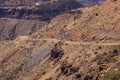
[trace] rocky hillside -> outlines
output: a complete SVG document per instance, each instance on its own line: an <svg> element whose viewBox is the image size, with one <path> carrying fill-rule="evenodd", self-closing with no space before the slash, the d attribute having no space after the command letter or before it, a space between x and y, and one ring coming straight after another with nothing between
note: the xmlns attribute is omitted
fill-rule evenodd
<svg viewBox="0 0 120 80"><path fill-rule="evenodd" d="M119 8L120 2L118 0L116 1L112 0L108 0L102 4L93 6L93 7L78 9L66 12L63 14L61 14L59 15L50 21L52 22L40 30L35 34L33 36L37 38L38 37L44 37L55 38L68 40L79 41L100 41L104 42L109 41L111 42L115 41L119 41L120 39L120 35L119 33L120 29L119 24L120 26L120 17L118 17L120 12ZM109 6L110 5L112 6ZM107 6L109 7L106 7Z"/></svg>
<svg viewBox="0 0 120 80"><path fill-rule="evenodd" d="M57 80L84 80L115 80L113 79L118 80L120 77L120 69L119 71L120 65L120 51L119 46L120 48L120 43L118 42L114 43L105 43L85 42L62 41L55 39L28 39L28 37L18 37L18 38L12 41L2 41L0 44L0 54L0 79L3 80Z"/></svg>
<svg viewBox="0 0 120 80"><path fill-rule="evenodd" d="M65 0L54 1L50 0L52 1L42 1L38 2L39 5L34 4L30 6L28 5L16 5L18 6L12 5L6 5L2 6L1 4L0 11L0 40L7 40L14 39L18 36L26 36L24 35L30 36L28 35L34 32L39 29L46 24L52 19L56 16L65 11L75 9L80 7L84 7L81 4L73 0L69 0L63 1ZM34 31L33 29L34 27Z"/></svg>
<svg viewBox="0 0 120 80"><path fill-rule="evenodd" d="M9 19L1 19L1 25L9 26L13 25L17 27L13 27L12 29L15 33L16 34L22 31L27 33L25 27L29 22L30 30L29 28L27 29L31 31L31 27L33 30L33 24L38 23L36 24L40 23L39 24L35 29L36 32L30 34L32 35L28 36L19 36L13 40L5 41L7 40L1 40L0 43L0 80L119 80L120 78L120 33L119 35L120 29L120 19L119 15L120 11L120 1L118 0L107 0L106 2L93 6L84 8L80 8L66 11L61 13L54 17L55 18L50 19L48 23L43 24L44 22L45 21L41 22L38 20L34 20L37 21L31 20L17 20L16 22L16 19L12 20L10 19L9 23L7 22ZM4 32L1 26L1 32ZM8 29L7 27L3 29ZM38 26L42 26L43 27L38 27ZM18 31L14 31L14 30L18 30ZM39 28L39 30L36 29ZM28 23L26 22L29 21Z"/></svg>

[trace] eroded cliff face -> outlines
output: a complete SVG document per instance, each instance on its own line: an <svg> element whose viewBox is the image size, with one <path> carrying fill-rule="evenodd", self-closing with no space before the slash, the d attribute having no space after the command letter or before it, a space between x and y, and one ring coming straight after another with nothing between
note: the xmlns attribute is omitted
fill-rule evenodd
<svg viewBox="0 0 120 80"><path fill-rule="evenodd" d="M33 5L35 2L40 1L44 1L42 0L0 0L0 4L3 5L12 5L16 6L21 5Z"/></svg>
<svg viewBox="0 0 120 80"><path fill-rule="evenodd" d="M53 18L62 12L69 10L75 9L81 7L83 7L81 4L73 0L68 0L62 1L64 0L60 0L56 1L51 1L47 2L49 1L41 2L37 2L30 6L28 5L17 5L17 7L13 5L4 5L2 6L1 4L0 13L1 11L0 16L0 18L10 18L21 19L34 20L32 19L37 20L42 20L47 21Z"/></svg>
<svg viewBox="0 0 120 80"><path fill-rule="evenodd" d="M43 26L48 24L49 23L45 21L31 20L23 20L11 19L1 18L0 21L0 40L13 40L14 39L18 36L30 36L30 35L38 30L43 27Z"/></svg>

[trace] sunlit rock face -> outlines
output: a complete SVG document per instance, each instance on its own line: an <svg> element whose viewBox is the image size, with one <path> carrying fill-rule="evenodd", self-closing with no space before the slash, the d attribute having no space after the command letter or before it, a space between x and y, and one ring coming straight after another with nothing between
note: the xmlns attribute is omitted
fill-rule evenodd
<svg viewBox="0 0 120 80"><path fill-rule="evenodd" d="M103 2L107 0L98 0L100 4L101 3Z"/></svg>
<svg viewBox="0 0 120 80"><path fill-rule="evenodd" d="M104 2L106 0L75 0L77 1L84 5L85 6L90 6Z"/></svg>

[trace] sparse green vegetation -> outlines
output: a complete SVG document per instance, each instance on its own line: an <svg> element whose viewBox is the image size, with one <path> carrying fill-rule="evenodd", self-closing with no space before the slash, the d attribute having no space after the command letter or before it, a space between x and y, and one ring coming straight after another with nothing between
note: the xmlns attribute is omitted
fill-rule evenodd
<svg viewBox="0 0 120 80"><path fill-rule="evenodd" d="M104 78L104 80L116 80L120 79L120 71L118 70L112 70L110 71L105 73Z"/></svg>

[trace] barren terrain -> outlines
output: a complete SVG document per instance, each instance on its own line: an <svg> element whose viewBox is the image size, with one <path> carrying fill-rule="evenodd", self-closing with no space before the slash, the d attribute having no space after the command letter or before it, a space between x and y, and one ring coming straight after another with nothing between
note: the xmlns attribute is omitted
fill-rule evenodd
<svg viewBox="0 0 120 80"><path fill-rule="evenodd" d="M39 14L36 19L35 17L33 20L29 19L20 18L18 19L15 17L11 17L11 14L7 16L6 15L2 18L0 18L0 80L119 80L120 78L120 22L120 1L118 0L108 0L103 3L88 7L76 8L75 6L74 8L63 11L46 21L47 20L42 20L38 18Z"/></svg>

